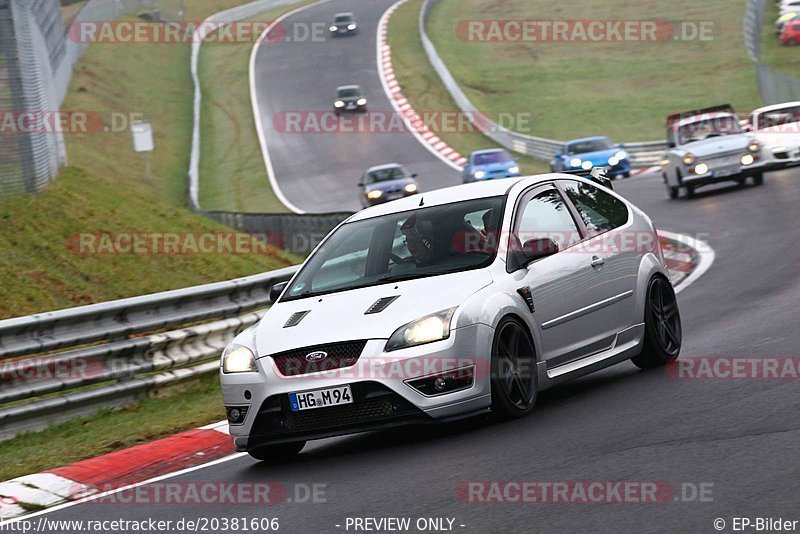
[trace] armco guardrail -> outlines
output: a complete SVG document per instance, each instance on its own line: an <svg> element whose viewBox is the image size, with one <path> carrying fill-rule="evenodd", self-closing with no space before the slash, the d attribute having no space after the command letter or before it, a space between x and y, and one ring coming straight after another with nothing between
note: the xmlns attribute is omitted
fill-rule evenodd
<svg viewBox="0 0 800 534"><path fill-rule="evenodd" d="M425 0L420 13L419 22L419 30L424 49L431 64L457 105L484 134L499 144L513 151L541 159L550 160L555 152L563 148L564 142L555 140L525 135L508 129L492 121L477 109L459 86L438 53L426 31L427 20L431 10L438 0ZM625 148L631 156L631 163L636 166L647 166L656 164L667 149L666 141L654 141L652 142L625 143Z"/></svg>
<svg viewBox="0 0 800 534"><path fill-rule="evenodd" d="M800 79L791 77L761 62L761 44L766 4L766 0L748 0L746 8L743 26L746 48L749 55L756 64L756 70L759 92L763 101L767 104L773 104L782 102L800 100Z"/></svg>
<svg viewBox="0 0 800 534"><path fill-rule="evenodd" d="M216 370L221 350L238 332L257 322L270 302L268 293L274 284L289 279L299 267L292 267L234 280L0 321L0 439L6 439L24 431L42 428L50 423L127 402L151 388L170 384ZM201 325L187 326L201 321L212 321Z"/></svg>

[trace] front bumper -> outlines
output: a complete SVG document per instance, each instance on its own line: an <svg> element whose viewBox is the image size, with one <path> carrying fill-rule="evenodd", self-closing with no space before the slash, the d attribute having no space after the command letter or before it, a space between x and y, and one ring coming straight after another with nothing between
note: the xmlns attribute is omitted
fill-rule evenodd
<svg viewBox="0 0 800 534"><path fill-rule="evenodd" d="M242 424L230 424L230 433L238 450L243 451L271 444L328 437L405 424L435 422L478 413L490 406L489 362L493 332L489 326L479 324L454 329L448 339L415 347L384 353L385 339L368 340L355 366L304 375L287 377L280 374L272 358L266 357L258 359L258 373L221 374L222 393L226 408L236 407L248 410ZM407 380L473 365L474 379L470 387L436 396L426 396L407 384ZM351 385L354 403L294 412L289 409L288 393L345 385Z"/></svg>
<svg viewBox="0 0 800 534"><path fill-rule="evenodd" d="M800 165L800 147L796 146L782 146L780 147L767 147L761 151L764 155L765 164L769 170L778 170L795 166Z"/></svg>
<svg viewBox="0 0 800 534"><path fill-rule="evenodd" d="M367 197L364 201L364 205L367 207L376 205L381 204L402 198L419 194L419 190L411 193L403 191L401 194L384 194L380 197L376 199L372 199Z"/></svg>
<svg viewBox="0 0 800 534"><path fill-rule="evenodd" d="M763 161L751 165L745 166L740 166L737 172L722 175L717 173L713 168L708 172L702 175L692 174L688 174L682 177L682 186L698 186L729 181L734 181L743 179L771 170L771 166Z"/></svg>

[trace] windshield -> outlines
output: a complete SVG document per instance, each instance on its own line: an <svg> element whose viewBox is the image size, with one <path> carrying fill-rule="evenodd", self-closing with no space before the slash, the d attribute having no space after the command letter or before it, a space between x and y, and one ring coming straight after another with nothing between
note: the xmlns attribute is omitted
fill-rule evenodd
<svg viewBox="0 0 800 534"><path fill-rule="evenodd" d="M726 115L722 116L704 119L680 126L678 131L679 143L684 144L709 138L733 134L738 134L742 132L737 119L732 115Z"/></svg>
<svg viewBox="0 0 800 534"><path fill-rule="evenodd" d="M503 209L505 197L490 197L396 213L345 224L335 231L309 259L286 292L285 301L363 287L461 271L488 266L496 255L499 224Z"/></svg>
<svg viewBox="0 0 800 534"><path fill-rule="evenodd" d="M344 23L353 20L353 17L350 15L339 15L335 17L334 21L337 23Z"/></svg>
<svg viewBox="0 0 800 534"><path fill-rule="evenodd" d="M348 88L344 89L338 89L338 96L344 98L355 97L360 96L360 90L357 88Z"/></svg>
<svg viewBox="0 0 800 534"><path fill-rule="evenodd" d="M403 179L406 175L401 167L393 167L395 168L390 168L371 171L367 174L365 181L366 184L371 184L381 182Z"/></svg>
<svg viewBox="0 0 800 534"><path fill-rule="evenodd" d="M756 129L762 129L800 122L800 106L793 106L764 112L758 115Z"/></svg>
<svg viewBox="0 0 800 534"><path fill-rule="evenodd" d="M567 154L579 154L599 151L611 149L612 147L610 140L603 138L605 139L597 139L577 142L569 144L566 151Z"/></svg>
<svg viewBox="0 0 800 534"><path fill-rule="evenodd" d="M502 150L492 152L479 154L474 155L474 165L483 165L508 162L512 160L511 156L507 152Z"/></svg>

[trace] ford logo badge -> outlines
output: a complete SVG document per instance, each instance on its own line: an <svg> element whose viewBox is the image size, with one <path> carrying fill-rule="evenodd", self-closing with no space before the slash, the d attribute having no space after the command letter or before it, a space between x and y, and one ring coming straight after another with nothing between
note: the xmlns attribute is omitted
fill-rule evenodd
<svg viewBox="0 0 800 534"><path fill-rule="evenodd" d="M321 351L316 351L311 353L310 353L305 356L306 361L311 362L318 362L328 357L328 353Z"/></svg>

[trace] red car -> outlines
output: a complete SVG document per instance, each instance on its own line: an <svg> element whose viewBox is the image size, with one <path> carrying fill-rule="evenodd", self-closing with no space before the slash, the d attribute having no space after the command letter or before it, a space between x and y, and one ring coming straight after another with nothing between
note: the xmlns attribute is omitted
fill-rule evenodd
<svg viewBox="0 0 800 534"><path fill-rule="evenodd" d="M787 23L784 28L780 35L780 39L783 45L797 45L800 41L800 20L796 20Z"/></svg>

